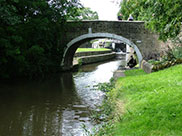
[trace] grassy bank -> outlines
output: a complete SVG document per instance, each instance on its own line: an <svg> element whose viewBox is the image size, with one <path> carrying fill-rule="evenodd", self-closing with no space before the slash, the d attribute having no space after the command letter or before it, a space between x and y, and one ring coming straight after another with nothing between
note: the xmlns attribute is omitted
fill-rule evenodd
<svg viewBox="0 0 182 136"><path fill-rule="evenodd" d="M76 52L85 52L98 51L109 51L111 49L103 48L78 48Z"/></svg>
<svg viewBox="0 0 182 136"><path fill-rule="evenodd" d="M126 71L126 77L121 78L117 80L116 87L108 95L110 100L111 100L114 107L113 115L114 119L110 123L112 126L114 123L114 128L110 129L108 127L100 131L100 135L102 134L116 136L182 136L182 75L182 65L177 65L170 68L157 72L150 74L146 74L141 70L132 70Z"/></svg>

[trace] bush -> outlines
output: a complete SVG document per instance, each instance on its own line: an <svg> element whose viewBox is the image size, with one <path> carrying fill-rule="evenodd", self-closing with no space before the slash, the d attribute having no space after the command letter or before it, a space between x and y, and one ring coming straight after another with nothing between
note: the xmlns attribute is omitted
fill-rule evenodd
<svg viewBox="0 0 182 136"><path fill-rule="evenodd" d="M176 58L177 59L182 58L182 46L179 46L175 47L172 51L172 53L175 59Z"/></svg>
<svg viewBox="0 0 182 136"><path fill-rule="evenodd" d="M65 23L68 18L78 16L77 12L79 5L78 1L61 0L49 1L44 0L38 1L26 0L11 0L9 1L5 0L1 0L0 3L0 78L6 78L27 77L39 76L46 75L48 71L49 73L56 72L60 69L60 65L64 48L63 35L65 28L69 26Z"/></svg>
<svg viewBox="0 0 182 136"><path fill-rule="evenodd" d="M177 64L181 64L182 62L182 46L176 46L175 48L171 49L169 49L166 55L162 57L160 61L158 60L149 60L148 62L153 65L153 66L152 70L155 71L161 70L167 68L171 66L173 66Z"/></svg>

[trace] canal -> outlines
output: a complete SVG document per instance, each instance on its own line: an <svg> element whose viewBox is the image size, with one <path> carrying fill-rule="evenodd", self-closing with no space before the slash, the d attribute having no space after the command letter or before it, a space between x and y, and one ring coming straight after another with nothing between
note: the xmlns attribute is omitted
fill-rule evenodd
<svg viewBox="0 0 182 136"><path fill-rule="evenodd" d="M101 103L103 99L104 93L94 88L99 83L105 82L109 82L110 78L113 76L113 72L118 69L122 62L121 60L115 60L109 62L93 64L89 65L83 66L79 70L79 72L67 73L63 73L45 81L34 81L30 82L24 81L17 81L10 84L1 84L0 87L0 136L80 136L84 135L84 131L82 127L83 123L88 129L92 129L95 124L90 117L90 111L96 110L97 106Z"/></svg>

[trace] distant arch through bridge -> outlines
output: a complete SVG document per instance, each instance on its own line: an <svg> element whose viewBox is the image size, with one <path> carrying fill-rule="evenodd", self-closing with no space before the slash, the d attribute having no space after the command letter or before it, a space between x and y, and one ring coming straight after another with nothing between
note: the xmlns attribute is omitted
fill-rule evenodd
<svg viewBox="0 0 182 136"><path fill-rule="evenodd" d="M75 52L80 45L85 42L88 41L98 38L110 38L122 41L124 43L129 45L135 49L139 62L140 64L142 60L142 59L146 59L154 58L158 56L160 51L160 44L158 40L156 35L152 33L145 29L144 22L138 21L85 21L81 21L77 22L71 21L66 23L71 27L69 27L65 29L65 33L63 39L66 44L63 55L61 66L63 70L68 70L72 68L72 63L74 55Z"/></svg>

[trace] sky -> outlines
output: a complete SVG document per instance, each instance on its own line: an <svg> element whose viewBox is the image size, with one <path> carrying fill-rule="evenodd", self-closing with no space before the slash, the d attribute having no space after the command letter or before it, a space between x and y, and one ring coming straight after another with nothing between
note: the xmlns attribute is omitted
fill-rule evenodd
<svg viewBox="0 0 182 136"><path fill-rule="evenodd" d="M117 20L117 14L119 10L119 2L122 0L80 0L80 1L83 5L84 7L88 7L92 9L92 10L97 12L99 16L99 20Z"/></svg>

